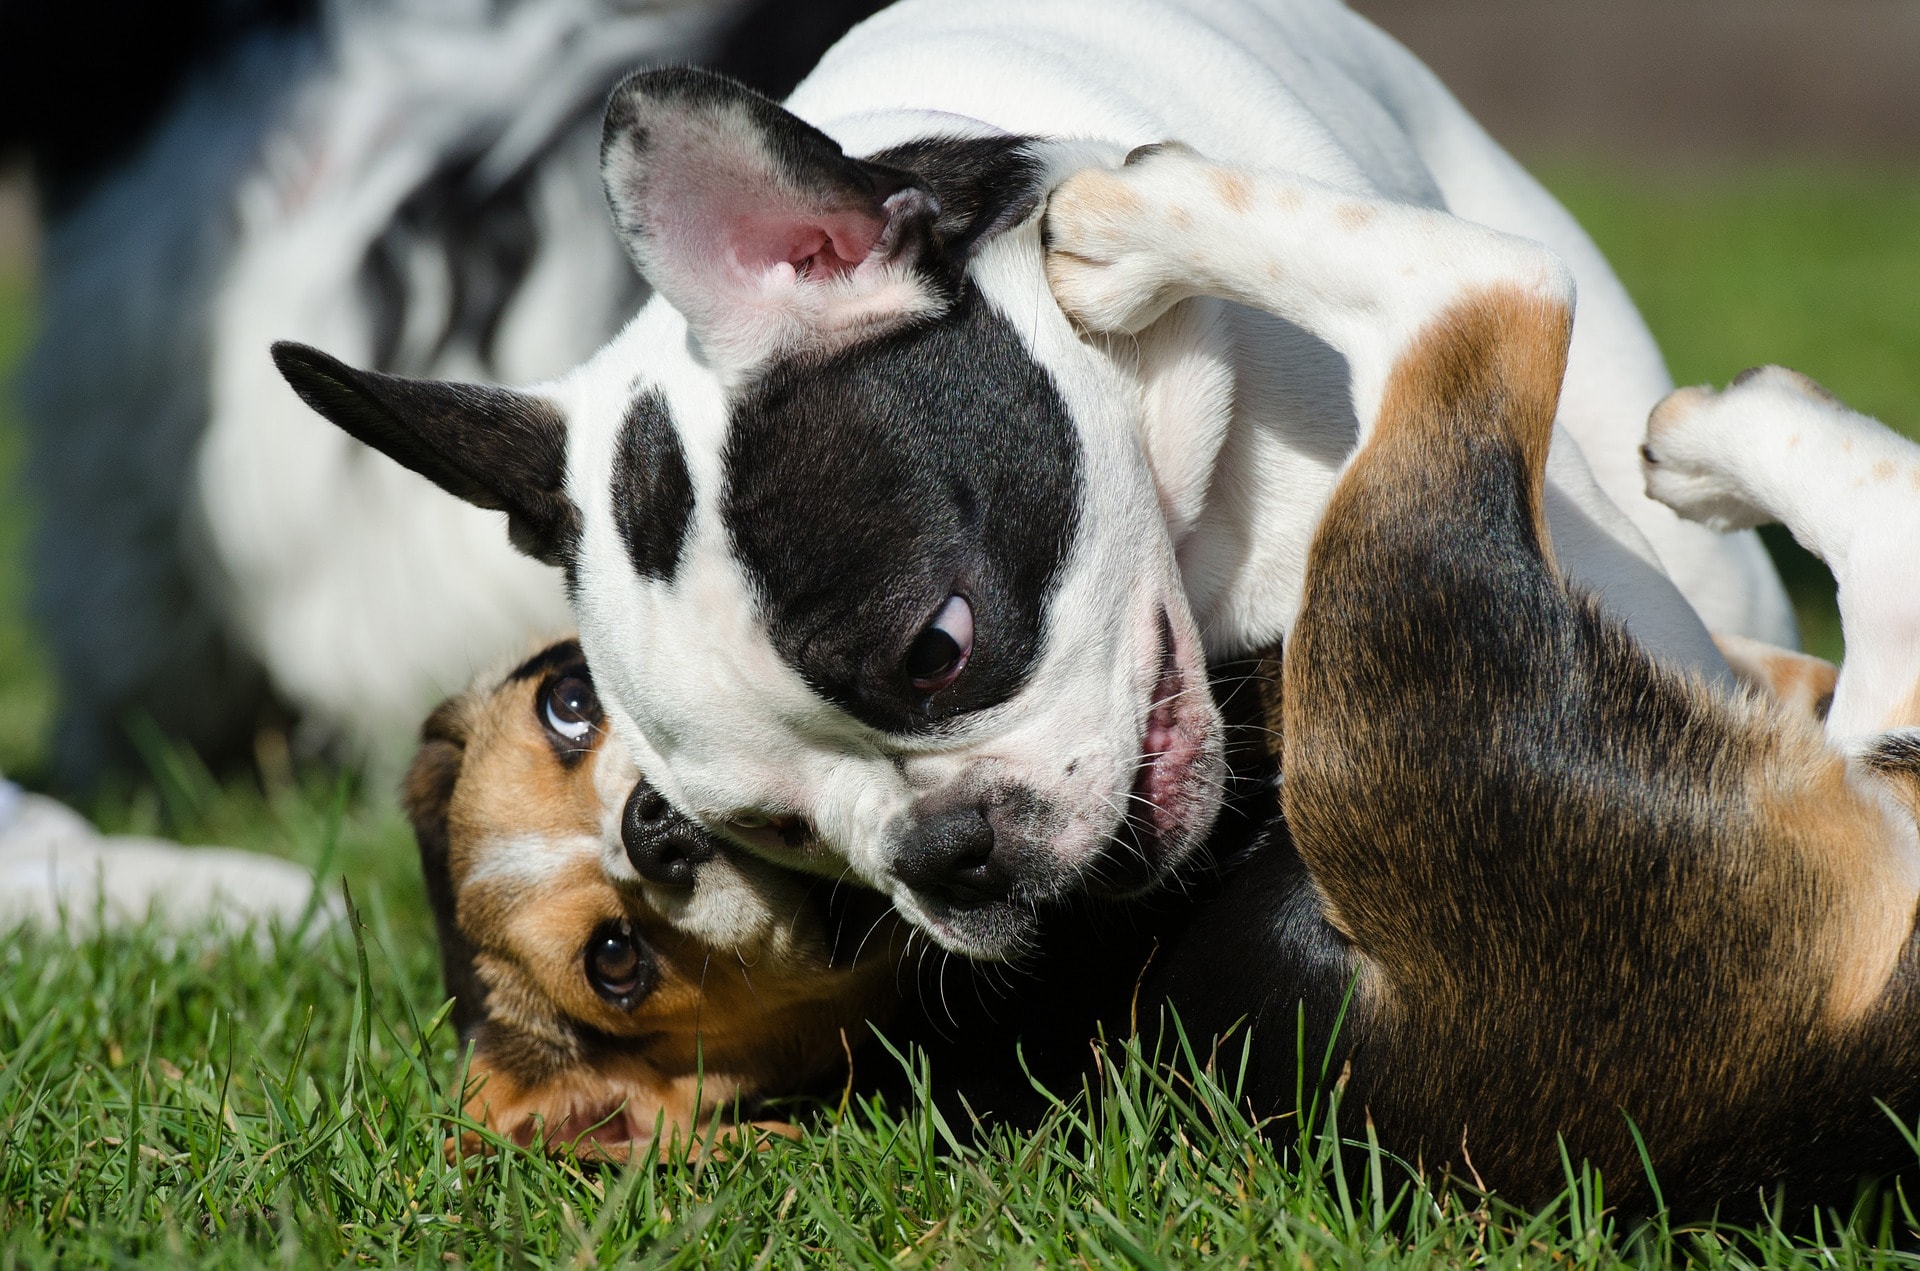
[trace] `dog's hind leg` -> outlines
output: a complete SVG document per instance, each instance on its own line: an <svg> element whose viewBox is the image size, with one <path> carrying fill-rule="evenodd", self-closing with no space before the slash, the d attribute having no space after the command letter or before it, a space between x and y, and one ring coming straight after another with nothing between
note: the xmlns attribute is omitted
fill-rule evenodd
<svg viewBox="0 0 1920 1271"><path fill-rule="evenodd" d="M1864 749L1890 730L1920 728L1920 446L1844 406L1811 379L1779 367L1744 372L1723 393L1695 387L1678 390L1654 408L1642 454L1649 494L1689 518L1723 530L1779 521L1827 564L1836 578L1846 653L1827 717L1828 736L1850 750Z"/></svg>

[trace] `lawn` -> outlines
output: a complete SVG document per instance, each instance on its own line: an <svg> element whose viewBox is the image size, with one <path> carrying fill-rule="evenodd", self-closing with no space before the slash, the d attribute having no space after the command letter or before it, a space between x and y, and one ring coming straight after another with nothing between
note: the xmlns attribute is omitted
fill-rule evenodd
<svg viewBox="0 0 1920 1271"><path fill-rule="evenodd" d="M76 939L14 933L0 962L0 1264L581 1265L619 1260L686 1266L1081 1264L1090 1266L1672 1264L1862 1267L1910 1263L1885 1246L1920 1239L1897 1202L1794 1237L1622 1224L1604 1211L1604 1192L1579 1179L1558 1205L1534 1216L1434 1197L1399 1164L1338 1143L1337 1125L1259 1136L1233 1108L1230 1066L1172 1081L1119 1046L1103 1069L1101 1100L1070 1090L1036 1132L851 1101L795 1109L809 1136L720 1159L595 1172L514 1152L475 1163L446 1160L460 1061L446 1025L411 845L387 793L320 770L284 774L261 786L216 778L161 747L148 777L99 801L94 811L112 824L273 850L348 878L361 920L349 928L259 942L245 938L165 939L150 931ZM1559 165L1547 177L1608 249L1666 347L1680 381L1722 381L1756 361L1792 363L1888 421L1920 427L1920 177L1787 169L1652 179L1594 166ZM45 663L23 618L25 506L0 498L0 771L33 772L52 715ZM17 357L30 317L25 283L0 271L0 367ZM1818 569L1793 568L1810 644L1837 648ZM17 429L0 416L0 478L20 463ZM862 1064L896 1062L875 1048Z"/></svg>

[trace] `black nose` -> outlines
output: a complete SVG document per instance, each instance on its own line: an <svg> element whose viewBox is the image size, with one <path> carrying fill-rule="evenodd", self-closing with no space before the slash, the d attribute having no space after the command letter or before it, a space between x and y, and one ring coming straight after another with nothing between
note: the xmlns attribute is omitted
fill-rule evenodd
<svg viewBox="0 0 1920 1271"><path fill-rule="evenodd" d="M695 868L715 856L715 841L696 824L676 811L656 790L643 780L635 786L624 807L621 825L622 842L632 866L645 879L666 886L691 886Z"/></svg>
<svg viewBox="0 0 1920 1271"><path fill-rule="evenodd" d="M1008 897L1012 880L1001 859L995 856L995 833L983 807L960 807L926 817L909 836L893 867L893 874L917 892L962 908L975 907Z"/></svg>

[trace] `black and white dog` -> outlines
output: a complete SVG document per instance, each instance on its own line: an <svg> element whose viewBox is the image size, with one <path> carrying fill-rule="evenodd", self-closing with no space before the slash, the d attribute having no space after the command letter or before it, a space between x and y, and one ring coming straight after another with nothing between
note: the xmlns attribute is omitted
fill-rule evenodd
<svg viewBox="0 0 1920 1271"><path fill-rule="evenodd" d="M38 511L34 605L60 673L62 717L51 738L60 778L81 785L127 754L126 721L143 715L215 760L251 756L255 728L289 706L313 741L402 758L418 715L485 663L569 622L558 577L511 552L488 518L385 463L307 413L258 355L267 340L290 334L326 343L384 371L518 382L558 372L586 357L635 312L646 288L626 265L595 186L599 117L608 89L636 64L699 58L772 92L787 92L832 41L879 0L383 0L186 0L100 12L55 5L8 6L0 20L0 149L30 154L47 219L37 343L22 381L33 443L30 485Z"/></svg>
<svg viewBox="0 0 1920 1271"><path fill-rule="evenodd" d="M563 571L609 717L676 808L761 853L818 871L848 867L949 948L991 958L1021 947L1043 903L1089 887L1123 893L1156 880L1202 841L1220 803L1220 733L1204 662L1284 638L1299 608L1306 550L1360 419L1376 412L1382 374L1286 320L1214 300L1173 302L1130 337L1088 337L1064 316L1047 287L1039 206L1058 179L1170 137L1217 157L1459 217L1546 243L1568 265L1582 298L1543 494L1558 560L1658 657L1713 677L1727 673L1707 629L1792 643L1784 596L1756 543L1683 524L1642 495L1636 450L1648 409L1671 387L1647 333L1593 245L1408 53L1332 0L907 0L850 33L782 108L727 79L690 70L637 74L614 92L601 144L602 176L622 243L657 294L620 336L575 371L520 392L358 371L307 346L279 345L278 367L320 413L471 503L507 512L513 542ZM1392 347L1475 262L1448 256L1358 318L1343 345ZM1229 181L1206 195L1233 207L1255 194ZM1301 251L1342 252L1338 224Z"/></svg>

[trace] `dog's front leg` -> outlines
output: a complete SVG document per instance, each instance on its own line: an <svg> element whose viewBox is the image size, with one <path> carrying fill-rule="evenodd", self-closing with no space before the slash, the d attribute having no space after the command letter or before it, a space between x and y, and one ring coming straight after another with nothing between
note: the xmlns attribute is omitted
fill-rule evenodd
<svg viewBox="0 0 1920 1271"><path fill-rule="evenodd" d="M1571 307L1572 279L1560 261L1541 246L1435 211L1343 191L1305 178L1217 165L1181 145L1167 144L1135 151L1121 170L1088 170L1069 179L1052 195L1047 214L1048 277L1062 309L1089 330L1139 332L1184 298L1211 295L1277 314L1330 344L1347 359L1362 442L1378 417L1391 369L1438 319L1480 296L1498 293L1530 307Z"/></svg>
<svg viewBox="0 0 1920 1271"><path fill-rule="evenodd" d="M1363 438L1379 414L1389 373L1436 320L1470 297L1499 294L1538 309L1571 302L1571 278L1558 258L1539 245L1437 211L1374 198L1285 174L1245 170L1212 163L1181 146L1137 150L1123 168L1078 173L1054 192L1047 212L1048 275L1062 308L1089 331L1141 331L1183 298L1205 295L1272 312L1331 345L1349 362L1353 408ZM1725 674L1725 662L1698 618L1615 507L1600 492L1572 440L1554 428L1543 501L1562 568L1596 594L1658 658L1711 675ZM1285 501L1324 500L1325 490L1288 488L1262 496ZM1286 631L1295 614L1263 612L1247 626ZM1277 555L1298 559L1306 553L1304 541Z"/></svg>

